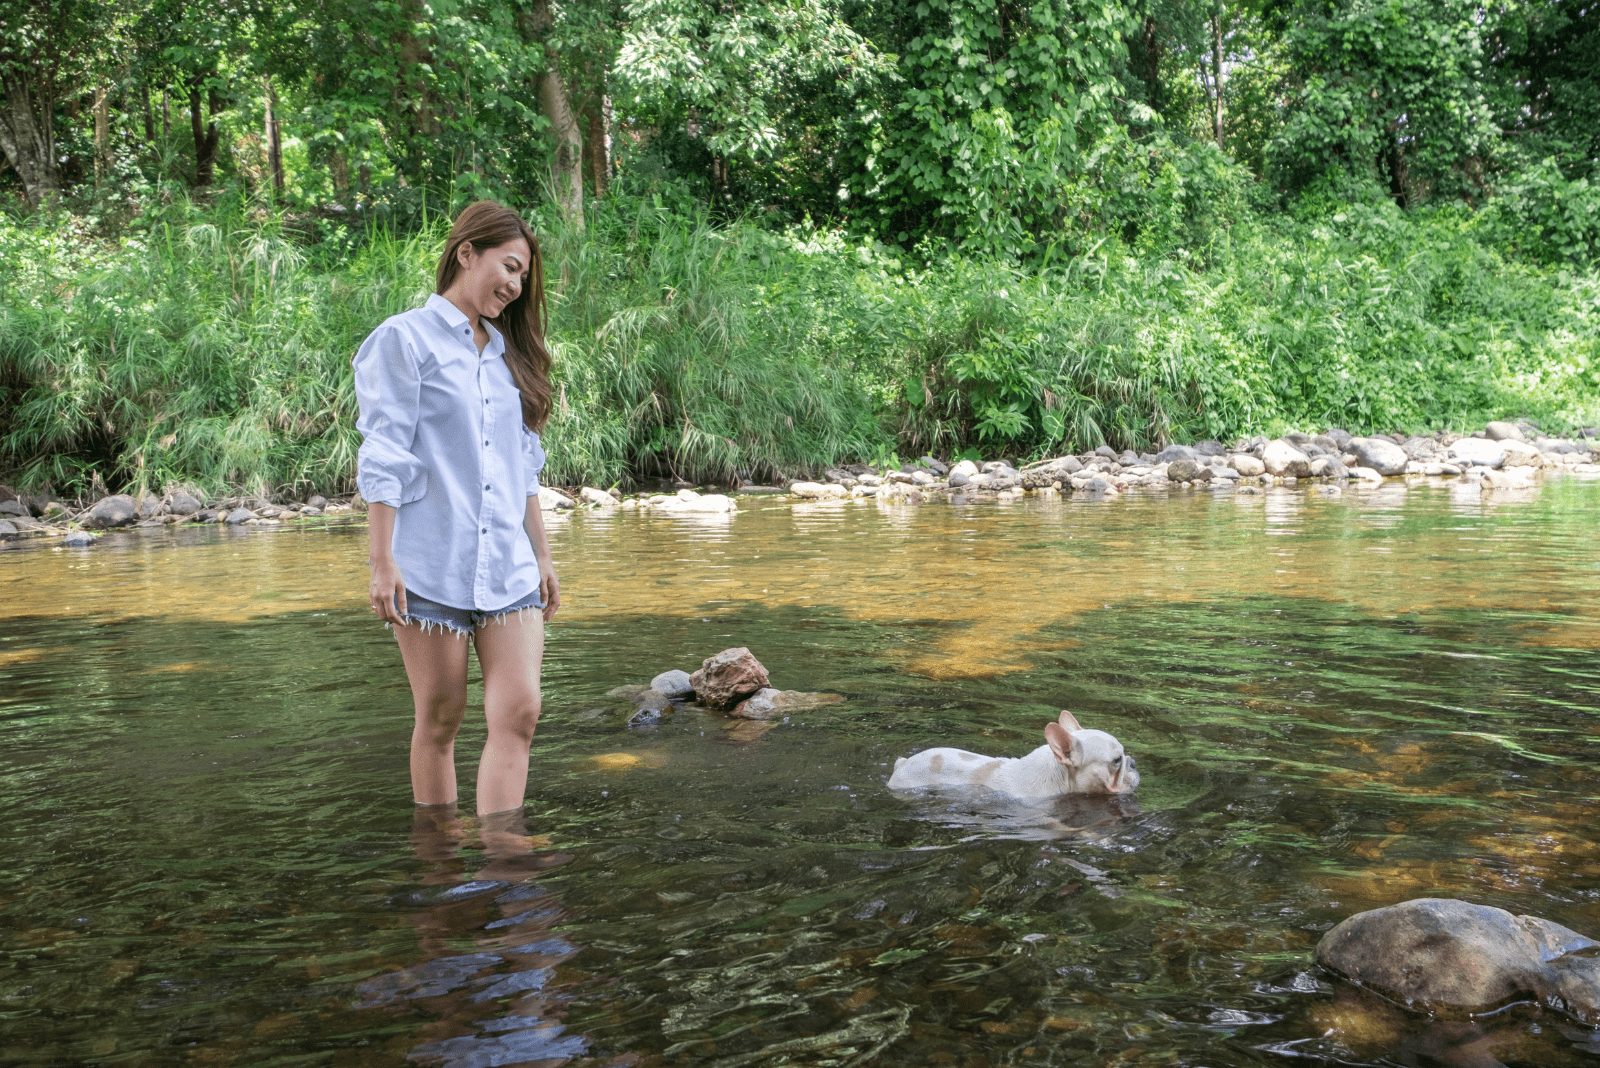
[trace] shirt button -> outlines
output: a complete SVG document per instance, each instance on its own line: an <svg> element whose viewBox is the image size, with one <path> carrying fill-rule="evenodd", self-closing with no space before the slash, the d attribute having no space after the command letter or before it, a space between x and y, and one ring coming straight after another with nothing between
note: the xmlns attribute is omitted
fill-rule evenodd
<svg viewBox="0 0 1600 1068"><path fill-rule="evenodd" d="M486 447L490 446L490 442L489 440L485 440L483 444Z"/></svg>
<svg viewBox="0 0 1600 1068"><path fill-rule="evenodd" d="M485 490L487 491L491 490L491 485L489 484L485 484Z"/></svg>
<svg viewBox="0 0 1600 1068"><path fill-rule="evenodd" d="M484 398L484 405L488 405L490 402L488 397Z"/></svg>
<svg viewBox="0 0 1600 1068"><path fill-rule="evenodd" d="M484 534L488 534L488 528L484 527L486 528L481 528L480 532Z"/></svg>

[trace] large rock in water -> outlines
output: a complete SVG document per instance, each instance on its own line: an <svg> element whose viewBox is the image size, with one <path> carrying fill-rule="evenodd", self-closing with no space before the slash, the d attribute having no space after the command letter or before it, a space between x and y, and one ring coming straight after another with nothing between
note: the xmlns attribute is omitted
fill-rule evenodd
<svg viewBox="0 0 1600 1068"><path fill-rule="evenodd" d="M1356 456L1359 466L1366 467L1386 476L1403 474L1410 458L1405 450L1394 442L1377 438L1359 437L1350 439L1346 446L1347 451Z"/></svg>
<svg viewBox="0 0 1600 1068"><path fill-rule="evenodd" d="M767 687L770 681L767 670L746 647L737 647L725 650L703 661L702 667L691 675L691 685L700 702L712 708L723 709L731 708L745 698Z"/></svg>
<svg viewBox="0 0 1600 1068"><path fill-rule="evenodd" d="M1323 937L1316 949L1316 961L1337 974L1413 1009L1439 1014L1483 1013L1519 1001L1532 1000L1593 1026L1600 1023L1600 944L1553 922L1463 901L1422 898L1362 913L1346 918Z"/></svg>

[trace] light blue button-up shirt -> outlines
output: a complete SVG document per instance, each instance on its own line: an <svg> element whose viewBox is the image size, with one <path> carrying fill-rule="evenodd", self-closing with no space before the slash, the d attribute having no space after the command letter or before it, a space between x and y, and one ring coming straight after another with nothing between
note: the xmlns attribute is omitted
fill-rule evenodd
<svg viewBox="0 0 1600 1068"><path fill-rule="evenodd" d="M364 342L353 359L361 442L356 483L364 499L396 506L393 553L407 589L451 607L489 612L504 608L538 590L540 575L532 546L523 526L528 497L539 493L538 474L546 461L538 434L523 426L520 396L504 358L505 340L492 324L484 323L490 339L480 355L466 314L436 293L424 306L386 319Z"/></svg>

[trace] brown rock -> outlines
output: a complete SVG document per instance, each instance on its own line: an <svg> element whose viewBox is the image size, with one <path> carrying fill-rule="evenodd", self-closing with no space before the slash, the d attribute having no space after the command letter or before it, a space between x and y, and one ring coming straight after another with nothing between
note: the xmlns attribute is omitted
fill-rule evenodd
<svg viewBox="0 0 1600 1068"><path fill-rule="evenodd" d="M1591 1025L1600 1023L1600 944L1550 921L1462 901L1423 898L1347 917L1324 936L1316 949L1317 962L1348 979L1411 1008L1435 1014L1472 1014L1492 1011L1516 1001L1533 1000Z"/></svg>
<svg viewBox="0 0 1600 1068"><path fill-rule="evenodd" d="M702 667L691 675L691 684L700 702L712 708L723 709L731 708L744 698L766 687L769 682L768 672L746 647L738 647L725 650L703 661Z"/></svg>

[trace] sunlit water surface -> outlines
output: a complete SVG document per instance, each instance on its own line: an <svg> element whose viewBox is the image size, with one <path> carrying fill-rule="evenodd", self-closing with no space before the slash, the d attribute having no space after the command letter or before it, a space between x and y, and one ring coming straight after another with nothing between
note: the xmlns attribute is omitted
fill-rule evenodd
<svg viewBox="0 0 1600 1068"><path fill-rule="evenodd" d="M550 521L567 607L551 632L529 807L535 853L518 861L487 856L470 815L456 828L414 829L406 773L410 704L393 639L365 612L365 530L352 523L110 536L90 552L28 546L0 551L0 1061L15 1063L330 1065L684 1064L1171 1065L1504 1063L1555 1066L1600 1060L1600 1038L1521 1008L1481 1025L1427 1024L1343 989L1311 963L1317 938L1347 913L1419 895L1463 896L1599 933L1600 483L1563 480L1513 497L1442 485L1365 491L940 504L888 510L864 503L792 506L755 497L728 520L585 515ZM988 798L897 798L883 786L894 757L936 743L1020 756L1061 706L1123 739L1145 775L1137 800L1024 811ZM655 728L627 728L630 707L605 692L736 644L751 647L781 687L838 692L847 700L766 728L686 709ZM458 744L462 784L470 786L482 719Z"/></svg>

